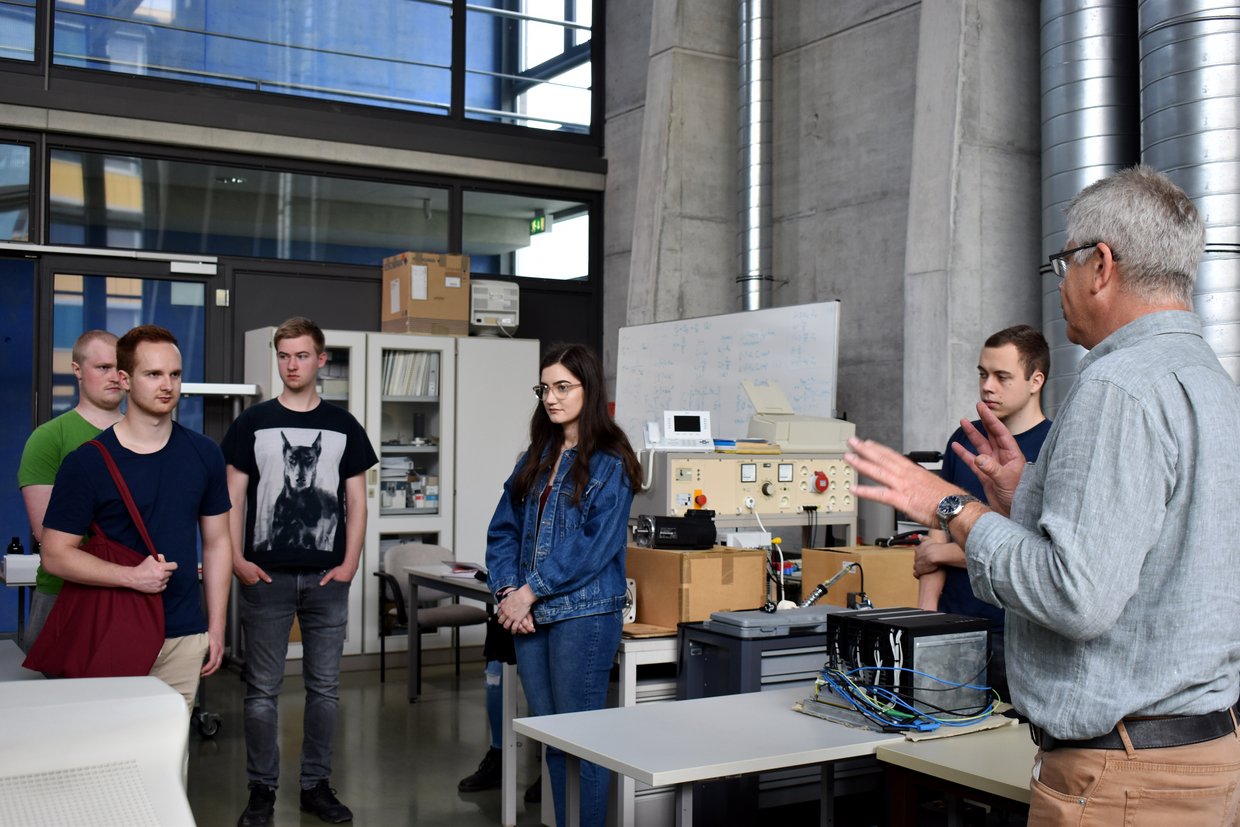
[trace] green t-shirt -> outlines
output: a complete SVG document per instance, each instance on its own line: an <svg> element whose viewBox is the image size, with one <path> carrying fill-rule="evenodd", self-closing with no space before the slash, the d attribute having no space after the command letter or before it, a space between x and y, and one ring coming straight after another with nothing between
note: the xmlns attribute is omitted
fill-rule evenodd
<svg viewBox="0 0 1240 827"><path fill-rule="evenodd" d="M83 444L102 432L75 410L70 410L38 427L26 441L18 471L18 483L20 488L30 485L53 485L63 459ZM48 594L57 594L63 583L61 579L47 572L40 566L36 574L36 590Z"/></svg>

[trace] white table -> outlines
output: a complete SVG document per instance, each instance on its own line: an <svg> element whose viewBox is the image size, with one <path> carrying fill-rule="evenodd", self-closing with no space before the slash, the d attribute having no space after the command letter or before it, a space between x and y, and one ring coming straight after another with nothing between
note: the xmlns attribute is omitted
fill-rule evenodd
<svg viewBox="0 0 1240 827"><path fill-rule="evenodd" d="M811 694L809 686L789 689L518 719L513 724L515 731L565 751L567 758L566 802L569 825L578 825L579 767L582 758L652 786L677 785L676 817L678 825L692 825L692 784L697 781L812 764L823 764L822 826L833 824L832 790L833 776L830 762L874 753L880 745L901 742L903 736L849 728L793 711L793 704Z"/></svg>
<svg viewBox="0 0 1240 827"><path fill-rule="evenodd" d="M189 712L182 696L155 677L0 682L0 707L4 747L0 752L0 824L65 824L169 827L194 824L181 775L187 755Z"/></svg>
<svg viewBox="0 0 1240 827"><path fill-rule="evenodd" d="M1026 724L945 738L883 745L876 750L876 757L882 762L949 783L940 787L946 789L949 806L948 824L960 824L959 798L969 796L967 791L958 796L952 786L1027 805L1030 800L1030 779L1037 748L1032 741ZM913 810L915 791L909 783L893 783L895 798L903 801L893 800L892 825L917 822Z"/></svg>
<svg viewBox="0 0 1240 827"><path fill-rule="evenodd" d="M16 588L18 601L17 614L17 635L19 640L24 633L26 589L32 589L37 585L33 570L30 574L9 572L6 567L6 571L0 571L0 585ZM37 570L39 554L29 555L34 558L34 565Z"/></svg>
<svg viewBox="0 0 1240 827"><path fill-rule="evenodd" d="M638 676L638 667L655 664L676 663L678 658L678 637L673 634L669 636L648 638L622 638L617 655L619 668L618 691L618 707L634 706L637 702ZM635 827L635 810L636 782L632 777L621 775L617 780L614 791L617 820L617 827Z"/></svg>

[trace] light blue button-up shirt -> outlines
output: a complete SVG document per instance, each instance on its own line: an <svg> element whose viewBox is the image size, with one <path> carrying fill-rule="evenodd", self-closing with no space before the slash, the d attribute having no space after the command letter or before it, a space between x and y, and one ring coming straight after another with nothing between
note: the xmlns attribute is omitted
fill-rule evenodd
<svg viewBox="0 0 1240 827"><path fill-rule="evenodd" d="M1143 316L1111 334L1081 361L1078 378L1059 410L1037 463L1026 467L1008 519L993 513L980 517L969 534L965 552L972 587L977 597L1007 609L1007 669L1014 705L1057 739L1083 739L1109 732L1123 716L1199 714L1224 709L1238 700L1240 667L1240 392L1204 339L1199 318L1188 311L1164 311Z"/></svg>

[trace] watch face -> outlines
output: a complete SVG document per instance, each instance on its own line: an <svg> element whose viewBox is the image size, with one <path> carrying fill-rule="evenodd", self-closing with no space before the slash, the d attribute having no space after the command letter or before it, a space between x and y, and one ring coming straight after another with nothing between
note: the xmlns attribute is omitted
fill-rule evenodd
<svg viewBox="0 0 1240 827"><path fill-rule="evenodd" d="M941 500L938 506L937 513L942 518L949 518L955 516L963 507L964 503L959 495L948 495Z"/></svg>

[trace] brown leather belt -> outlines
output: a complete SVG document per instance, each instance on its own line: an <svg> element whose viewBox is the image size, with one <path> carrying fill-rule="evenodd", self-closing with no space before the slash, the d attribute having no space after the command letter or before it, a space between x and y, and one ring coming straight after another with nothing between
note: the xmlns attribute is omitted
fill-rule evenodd
<svg viewBox="0 0 1240 827"><path fill-rule="evenodd" d="M1194 716L1171 716L1124 719L1123 723L1133 747L1138 750L1182 746L1206 742L1231 733L1237 728L1230 708L1221 711ZM1031 722L1029 727L1032 740L1044 751L1072 748L1081 749L1108 749L1121 750L1125 748L1117 727L1105 734L1094 738L1081 740L1059 740Z"/></svg>

